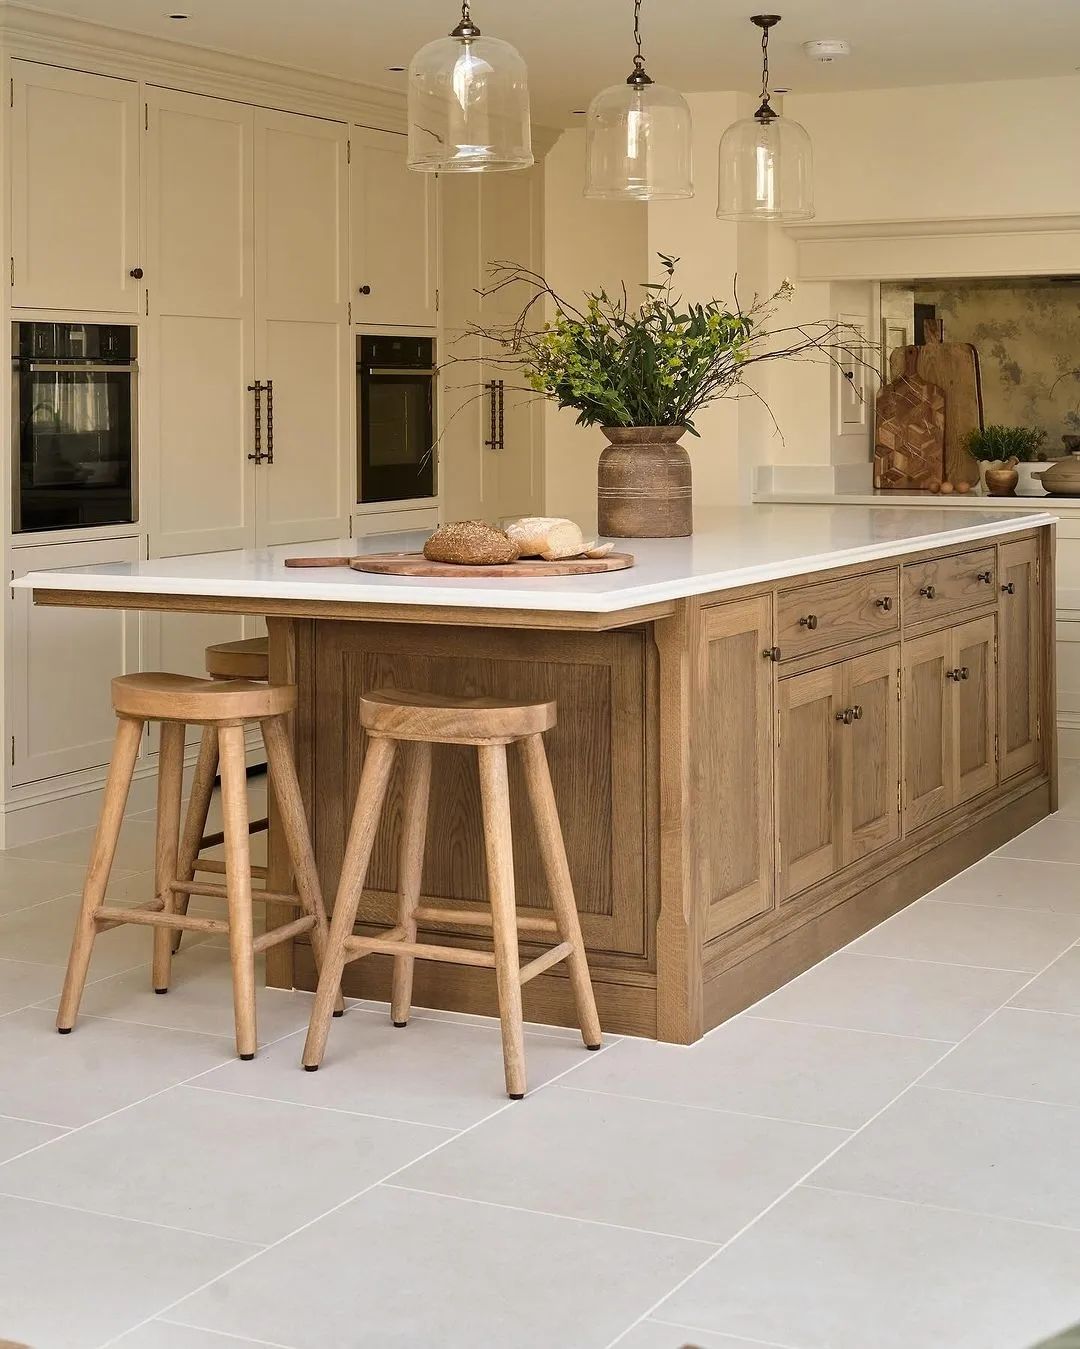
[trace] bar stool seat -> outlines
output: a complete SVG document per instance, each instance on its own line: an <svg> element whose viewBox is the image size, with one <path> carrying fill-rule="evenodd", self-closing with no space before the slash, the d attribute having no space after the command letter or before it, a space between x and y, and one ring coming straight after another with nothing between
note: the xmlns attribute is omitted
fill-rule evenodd
<svg viewBox="0 0 1080 1349"><path fill-rule="evenodd" d="M205 649L205 668L211 677L225 679L269 680L268 638L262 637L212 644Z"/></svg>
<svg viewBox="0 0 1080 1349"><path fill-rule="evenodd" d="M495 971L502 1035L506 1089L512 1099L521 1099L526 1092L522 992L524 983L565 961L584 1043L590 1049L600 1048L601 1033L542 734L556 724L554 702L522 703L484 697L456 697L396 689L371 691L360 698L360 720L369 738L342 868L329 937L303 1055L303 1066L311 1072L320 1067L344 964L377 952L394 958L391 1015L394 1026L406 1026L411 1005L414 964L417 958L484 967ZM477 747L489 907L423 907L420 896L430 785L433 744L465 744ZM403 755L405 776L398 871L399 899L397 926L377 936L354 936L354 926L395 757ZM516 914L507 753L512 743L520 755L552 910L550 917ZM493 950L416 941L420 922L491 928ZM555 939L555 944L523 965L519 955L518 932Z"/></svg>
<svg viewBox="0 0 1080 1349"><path fill-rule="evenodd" d="M212 680L162 672L119 676L112 681L112 699L119 722L57 1017L57 1029L66 1035L74 1028L95 940L101 932L128 923L154 928L152 986L159 995L169 991L174 934L187 930L228 935L232 970L237 1052L242 1059L253 1059L256 1048L255 962L259 953L280 942L310 931L316 962L321 965L326 945L328 926L289 739L287 716L296 707L296 687L239 680ZM160 724L155 851L155 897L150 903L130 908L107 904L106 891L144 728L149 720ZM253 888L251 880L267 873L250 865L244 726L252 721L260 726L295 881L296 891L280 892ZM190 808L180 828L186 724L201 724L213 751L213 765L201 750L191 793L208 802L220 756L225 848L225 862L199 860L206 809ZM285 905L301 911L296 919L257 937L253 930L252 903L256 900ZM227 900L228 919L187 915L187 902L192 894ZM198 871L223 874L224 884L194 879ZM332 999L337 1015L342 1007L340 996Z"/></svg>

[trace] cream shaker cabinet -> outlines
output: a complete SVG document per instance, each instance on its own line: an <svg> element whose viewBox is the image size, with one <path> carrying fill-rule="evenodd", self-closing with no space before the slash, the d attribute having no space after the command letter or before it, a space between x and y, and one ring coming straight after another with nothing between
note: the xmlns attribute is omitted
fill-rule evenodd
<svg viewBox="0 0 1080 1349"><path fill-rule="evenodd" d="M12 302L14 306L135 314L140 305L143 264L139 249L139 156L140 104L136 82L17 60L11 61L11 248Z"/></svg>
<svg viewBox="0 0 1080 1349"><path fill-rule="evenodd" d="M436 176L408 171L406 135L354 125L351 132L350 201L353 318L359 324L433 328L437 323Z"/></svg>

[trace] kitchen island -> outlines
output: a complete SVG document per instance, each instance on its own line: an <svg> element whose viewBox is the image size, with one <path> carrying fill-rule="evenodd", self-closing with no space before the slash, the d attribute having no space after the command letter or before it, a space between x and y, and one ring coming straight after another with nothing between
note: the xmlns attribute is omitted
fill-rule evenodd
<svg viewBox="0 0 1080 1349"><path fill-rule="evenodd" d="M1055 809L1053 516L972 511L766 506L700 512L692 539L629 541L638 564L628 571L570 578L430 580L284 567L287 556L417 549L422 538L395 536L32 573L20 581L41 605L263 614L270 630L271 678L299 685L295 739L324 891L333 897L365 746L354 712L361 693L377 685L557 701L559 720L546 742L604 1029L687 1043ZM441 907L482 900L484 880L478 785L472 760L461 747L442 747L435 757L423 903ZM421 962L416 971L416 1004L479 1012L496 1010L490 970ZM358 921L365 932L393 924L400 783L393 783ZM519 909L545 912L541 865L518 781L512 781ZM574 1024L564 973L554 969L526 985L525 1016L550 1024ZM310 948L300 942L276 948L267 979L277 986L314 987ZM346 993L385 999L391 962L378 955L347 967ZM284 890L288 876L272 814L269 885ZM476 941L458 928L438 940Z"/></svg>

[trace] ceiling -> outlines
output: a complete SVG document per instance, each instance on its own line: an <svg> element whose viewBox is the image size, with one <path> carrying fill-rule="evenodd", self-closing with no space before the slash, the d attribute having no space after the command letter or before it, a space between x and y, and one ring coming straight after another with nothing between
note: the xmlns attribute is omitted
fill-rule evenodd
<svg viewBox="0 0 1080 1349"><path fill-rule="evenodd" d="M807 0L795 0L770 44L773 85L803 93L1073 74L1080 69L1080 3L1076 0ZM404 75L388 73L387 66L406 65L417 46L450 30L459 15L457 0L38 0L30 7L392 89L404 89ZM502 37L518 46L529 65L535 120L551 125L573 124L573 110L583 108L597 88L624 79L631 65L632 0L473 0L473 17L486 34ZM687 91L755 89L760 67L759 33L746 20L753 7L744 0L644 0L642 22L648 67L655 79ZM826 37L845 37L852 45L851 57L822 67L806 60L800 43ZM169 12L187 12L187 21L170 20Z"/></svg>

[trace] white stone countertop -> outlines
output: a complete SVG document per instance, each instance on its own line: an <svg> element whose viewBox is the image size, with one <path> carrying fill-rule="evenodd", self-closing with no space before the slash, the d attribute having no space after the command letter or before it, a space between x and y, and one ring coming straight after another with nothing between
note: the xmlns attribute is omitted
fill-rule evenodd
<svg viewBox="0 0 1080 1349"><path fill-rule="evenodd" d="M924 490L891 490L876 489L865 491L819 491L759 490L754 493L754 502L761 504L781 504L880 507L930 508L946 511L969 510L999 512L1057 512L1061 509L1070 514L1080 508L1080 497L1053 497L1049 495L999 497L952 493L944 496Z"/></svg>
<svg viewBox="0 0 1080 1349"><path fill-rule="evenodd" d="M376 576L347 569L286 569L285 557L420 550L424 533L399 534L33 572L12 583L20 588L250 599L253 614L263 599L602 613L613 613L656 603L957 544L1053 523L1054 514L964 510L951 504L923 510L824 505L812 510L797 505L758 505L698 511L692 538L620 540L616 546L635 555L637 565L624 571L585 576L517 579L437 579Z"/></svg>

